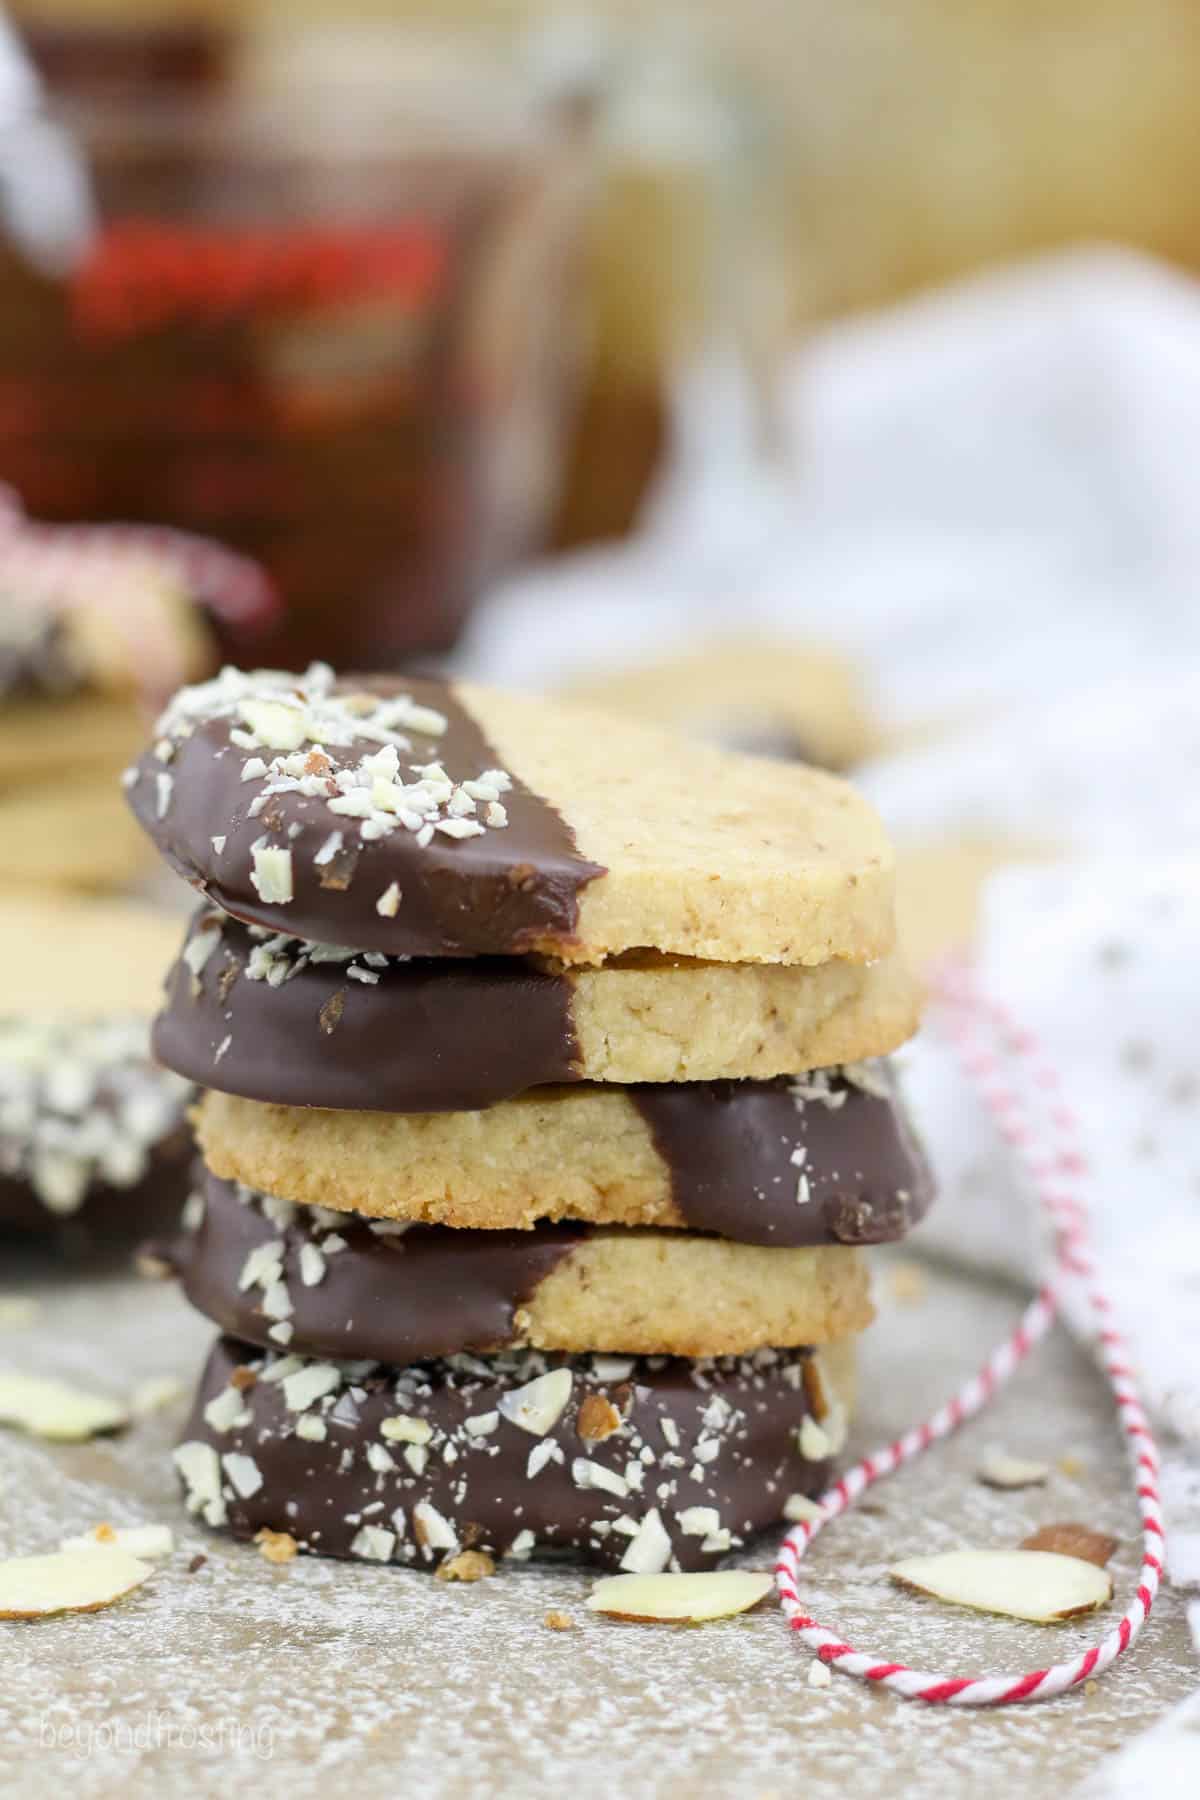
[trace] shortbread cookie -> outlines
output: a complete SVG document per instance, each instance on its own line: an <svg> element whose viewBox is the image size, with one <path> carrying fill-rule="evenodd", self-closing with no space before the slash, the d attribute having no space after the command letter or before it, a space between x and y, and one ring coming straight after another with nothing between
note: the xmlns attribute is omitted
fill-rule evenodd
<svg viewBox="0 0 1200 1800"><path fill-rule="evenodd" d="M861 1065L773 1083L736 1082L541 1089L483 1111L402 1115L280 1107L209 1092L198 1111L198 1139L213 1173L287 1199L380 1217L480 1228L527 1228L540 1219L691 1228L742 1242L785 1246L877 1242L900 1238L923 1213L931 1195L925 1164L881 1065Z"/></svg>
<svg viewBox="0 0 1200 1800"><path fill-rule="evenodd" d="M282 1346L302 1355L367 1358L397 1365L464 1351L492 1351L511 1346L701 1356L747 1353L763 1347L821 1343L861 1330L871 1321L866 1274L858 1253L838 1246L778 1250L685 1233L558 1224L527 1231L462 1231L397 1223L280 1202L210 1176L187 1210L188 1229L162 1251L192 1303L230 1336L266 1348Z"/></svg>
<svg viewBox="0 0 1200 1800"><path fill-rule="evenodd" d="M586 965L644 947L713 961L817 964L836 957L869 962L893 947L892 852L868 803L831 775L735 755L588 712L480 688L430 681L335 683L330 671L317 665L304 676L226 671L218 681L181 691L159 722L157 742L128 773L130 798L138 818L172 866L234 916L307 939L390 953L452 956L541 952Z"/></svg>
<svg viewBox="0 0 1200 1800"><path fill-rule="evenodd" d="M844 1438L846 1410L836 1356L789 1350L707 1362L599 1356L564 1359L534 1352L433 1361L403 1369L268 1356L225 1337L215 1345L175 1458L192 1513L247 1540L264 1528L287 1533L307 1552L432 1569L462 1548L523 1560L543 1552L571 1551L584 1560L638 1572L706 1568L785 1515L790 1498L820 1493Z"/></svg>
<svg viewBox="0 0 1200 1800"><path fill-rule="evenodd" d="M166 983L166 1005L155 1026L154 1051L163 1063L197 1082L248 1098L285 1104L401 1112L465 1110L493 1104L536 1086L584 1080L620 1083L773 1077L893 1050L910 1035L917 1022L916 985L897 957L865 967L836 960L813 968L749 964L730 966L633 953L597 969L553 966L538 958L392 959L271 935L207 906L199 910Z"/></svg>
<svg viewBox="0 0 1200 1800"><path fill-rule="evenodd" d="M148 1019L161 997L160 971L178 943L179 918L136 900L65 895L0 895L0 937L20 951L8 958L4 972L3 1009L12 1018L94 1018L125 1013L140 1013Z"/></svg>
<svg viewBox="0 0 1200 1800"><path fill-rule="evenodd" d="M18 783L61 787L74 776L103 777L117 786L123 766L144 746L147 727L144 715L132 698L83 693L52 700L12 699L0 702L0 793L10 792Z"/></svg>
<svg viewBox="0 0 1200 1800"><path fill-rule="evenodd" d="M0 1022L0 1230L52 1234L65 1224L86 1223L97 1237L136 1236L152 1226L169 1227L178 1215L187 1192L192 1145L184 1114L191 1089L179 1078L148 1061L148 1024L139 1018L102 1021Z"/></svg>
<svg viewBox="0 0 1200 1800"><path fill-rule="evenodd" d="M122 802L118 770L62 776L45 783L32 782L0 787L0 887L44 894L47 889L86 892L103 892L128 886L150 867L146 845Z"/></svg>
<svg viewBox="0 0 1200 1800"><path fill-rule="evenodd" d="M696 651L572 682L564 696L621 716L665 726L754 754L808 762L834 769L849 767L871 754L878 743L854 671L844 658L823 646L741 637L709 642Z"/></svg>

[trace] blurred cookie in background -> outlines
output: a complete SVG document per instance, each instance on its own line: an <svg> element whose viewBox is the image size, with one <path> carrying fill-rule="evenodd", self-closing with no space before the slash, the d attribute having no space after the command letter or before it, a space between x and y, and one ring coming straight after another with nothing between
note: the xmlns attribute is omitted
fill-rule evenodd
<svg viewBox="0 0 1200 1800"><path fill-rule="evenodd" d="M141 904L54 896L37 902L0 896L0 932L17 953L5 978L4 1015L0 1019L0 1245L19 1238L44 1240L67 1254L86 1256L110 1247L128 1249L145 1234L174 1225L188 1193L192 1143L185 1113L193 1091L185 1081L152 1063L149 1048L149 1014L157 999L158 980L147 975L177 936L174 921Z"/></svg>
<svg viewBox="0 0 1200 1800"><path fill-rule="evenodd" d="M928 972L941 958L967 953L975 939L985 885L995 872L1018 864L1051 860L1056 853L1048 845L997 838L959 838L947 842L903 845L897 848L896 879L897 935L907 963L918 975Z"/></svg>
<svg viewBox="0 0 1200 1800"><path fill-rule="evenodd" d="M813 645L741 637L709 640L699 650L569 682L565 695L617 714L668 727L745 752L841 770L852 766L877 749L878 737L852 665L834 651Z"/></svg>
<svg viewBox="0 0 1200 1800"><path fill-rule="evenodd" d="M214 545L179 534L119 526L47 527L28 520L11 491L0 488L0 886L100 890L125 885L145 868L145 856L121 798L119 775L144 744L147 715L179 684L214 671L219 659L217 627L239 622L249 628L272 612L270 592L253 564Z"/></svg>

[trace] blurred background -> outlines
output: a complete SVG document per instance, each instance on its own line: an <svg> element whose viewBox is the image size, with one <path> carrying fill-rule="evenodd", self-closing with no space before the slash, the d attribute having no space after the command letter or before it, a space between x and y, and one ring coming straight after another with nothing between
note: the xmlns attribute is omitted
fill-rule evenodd
<svg viewBox="0 0 1200 1800"><path fill-rule="evenodd" d="M0 879L88 888L127 884L137 855L110 788L150 700L220 658L365 667L441 665L519 685L561 689L747 746L860 770L906 849L906 926L921 957L970 929L980 880L1000 861L1196 836L1195 592L1200 546L1191 472L1200 424L1196 90L1200 20L1185 0L997 0L964 9L938 0L551 5L547 1L11 0L0 41L0 597L14 643L35 604L71 621L75 676L33 695L27 672L0 688L0 818L22 820L31 718L62 764L104 737L107 808L65 834L25 827Z"/></svg>

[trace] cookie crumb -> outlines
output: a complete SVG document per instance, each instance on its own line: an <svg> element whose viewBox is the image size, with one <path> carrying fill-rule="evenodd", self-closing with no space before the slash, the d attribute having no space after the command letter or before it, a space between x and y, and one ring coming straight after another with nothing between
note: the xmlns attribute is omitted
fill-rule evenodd
<svg viewBox="0 0 1200 1800"><path fill-rule="evenodd" d="M189 1575L197 1572L208 1562L208 1557L202 1553L197 1553L190 1560L187 1566L187 1572Z"/></svg>
<svg viewBox="0 0 1200 1800"><path fill-rule="evenodd" d="M495 1561L484 1551L464 1550L442 1562L435 1573L438 1580L471 1583L494 1575L496 1570Z"/></svg>
<svg viewBox="0 0 1200 1800"><path fill-rule="evenodd" d="M571 1614L555 1609L549 1609L544 1616L544 1624L547 1629L560 1632L574 1628L574 1621Z"/></svg>
<svg viewBox="0 0 1200 1800"><path fill-rule="evenodd" d="M285 1532L278 1532L264 1526L255 1535L254 1541L264 1559L275 1565L283 1565L294 1559L298 1553L298 1545L294 1537Z"/></svg>
<svg viewBox="0 0 1200 1800"><path fill-rule="evenodd" d="M173 1266L163 1257L150 1250L143 1249L136 1252L133 1261L134 1272L144 1280L166 1280L172 1278L175 1272Z"/></svg>
<svg viewBox="0 0 1200 1800"><path fill-rule="evenodd" d="M891 1266L888 1272L888 1286L892 1298L900 1305L918 1305L926 1299L928 1291L928 1280L924 1267L915 1261L901 1260Z"/></svg>

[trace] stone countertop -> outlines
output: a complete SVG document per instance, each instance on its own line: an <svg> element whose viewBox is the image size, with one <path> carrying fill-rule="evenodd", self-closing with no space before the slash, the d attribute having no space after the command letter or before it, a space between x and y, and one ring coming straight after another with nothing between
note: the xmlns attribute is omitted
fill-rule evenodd
<svg viewBox="0 0 1200 1800"><path fill-rule="evenodd" d="M1138 1646L1095 1686L1046 1705L981 1714L925 1709L837 1676L824 1690L806 1686L809 1661L775 1608L696 1628L620 1625L583 1612L589 1574L563 1567L512 1567L477 1585L435 1584L426 1574L299 1559L281 1568L198 1527L182 1512L167 1455L186 1400L180 1398L118 1438L60 1447L0 1433L0 1552L32 1553L99 1522L169 1521L178 1548L138 1593L100 1614L0 1626L6 1638L0 1698L0 1774L15 1800L68 1780L74 1800L143 1792L164 1800L231 1791L326 1797L335 1781L359 1797L459 1800L514 1794L525 1800L738 1796L836 1800L862 1793L932 1800L1065 1792L1198 1684L1181 1597L1164 1590ZM883 1573L894 1558L936 1548L1015 1544L1039 1524L1075 1518L1121 1538L1113 1570L1122 1604L1138 1561L1136 1516L1105 1389L1082 1352L1056 1332L982 1420L879 1489L819 1539L802 1570L813 1613L862 1647L945 1672L1022 1671L1065 1656L1097 1633L1101 1620L1050 1628L985 1617L896 1592ZM0 1300L26 1293L39 1304L31 1322L0 1325L0 1363L124 1394L146 1376L194 1380L211 1330L165 1285L114 1272L89 1279L5 1251ZM1017 1293L905 1260L879 1263L880 1320L863 1349L859 1419L851 1448L864 1449L926 1412L975 1366L1019 1309ZM1003 1494L974 1479L981 1450L992 1445L1055 1465L1047 1486ZM557 1633L542 1623L548 1607L570 1613L574 1627ZM742 1560L764 1567L774 1548L769 1538Z"/></svg>

